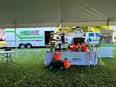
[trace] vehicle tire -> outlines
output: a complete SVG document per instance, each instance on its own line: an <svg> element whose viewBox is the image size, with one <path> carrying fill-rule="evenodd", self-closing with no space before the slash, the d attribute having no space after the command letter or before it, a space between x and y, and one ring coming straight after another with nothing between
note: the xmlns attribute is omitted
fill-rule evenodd
<svg viewBox="0 0 116 87"><path fill-rule="evenodd" d="M30 49L32 46L31 44L26 44L26 48Z"/></svg>
<svg viewBox="0 0 116 87"><path fill-rule="evenodd" d="M25 46L24 44L20 44L19 46L22 50L23 48L24 50Z"/></svg>

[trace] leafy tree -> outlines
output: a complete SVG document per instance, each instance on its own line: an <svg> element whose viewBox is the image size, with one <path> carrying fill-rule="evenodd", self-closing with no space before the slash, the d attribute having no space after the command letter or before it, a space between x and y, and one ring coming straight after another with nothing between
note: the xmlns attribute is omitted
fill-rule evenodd
<svg viewBox="0 0 116 87"><path fill-rule="evenodd" d="M61 30L65 33L69 33L74 31L75 30L77 29L73 27L61 27L63 28L58 27L58 29L63 29Z"/></svg>
<svg viewBox="0 0 116 87"><path fill-rule="evenodd" d="M111 26L83 26L80 28L84 31L82 32L91 32L89 31L96 32L100 32L100 30L105 30L106 29L110 30L111 28ZM76 29L76 27L62 27L63 32L66 33L74 32ZM57 28L60 29L60 27Z"/></svg>

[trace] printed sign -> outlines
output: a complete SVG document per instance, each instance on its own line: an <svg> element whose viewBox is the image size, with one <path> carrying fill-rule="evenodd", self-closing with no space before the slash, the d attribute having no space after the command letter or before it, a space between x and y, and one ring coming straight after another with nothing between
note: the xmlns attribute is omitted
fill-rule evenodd
<svg viewBox="0 0 116 87"><path fill-rule="evenodd" d="M99 56L103 58L113 57L113 52L112 43L112 39L113 31L111 30L102 30L100 33L101 37L100 38L100 45Z"/></svg>
<svg viewBox="0 0 116 87"><path fill-rule="evenodd" d="M113 50L112 52L113 48L111 47L100 47L100 54L99 52L100 57L105 57L105 58L109 57L113 57Z"/></svg>

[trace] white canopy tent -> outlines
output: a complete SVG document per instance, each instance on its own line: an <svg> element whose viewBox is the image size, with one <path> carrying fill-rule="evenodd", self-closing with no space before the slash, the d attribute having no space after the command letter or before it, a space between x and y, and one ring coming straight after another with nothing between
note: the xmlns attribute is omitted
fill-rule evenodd
<svg viewBox="0 0 116 87"><path fill-rule="evenodd" d="M116 25L116 0L0 0L0 26L1 28L5 27L36 27L43 26L41 27L48 26L59 26L60 23L62 23L62 26L92 26L111 25Z"/></svg>
<svg viewBox="0 0 116 87"><path fill-rule="evenodd" d="M18 27L53 27L59 26L61 24L63 26L92 26L111 25L116 25L116 0L0 0L0 28L14 28L16 29ZM17 48L16 49L17 51Z"/></svg>

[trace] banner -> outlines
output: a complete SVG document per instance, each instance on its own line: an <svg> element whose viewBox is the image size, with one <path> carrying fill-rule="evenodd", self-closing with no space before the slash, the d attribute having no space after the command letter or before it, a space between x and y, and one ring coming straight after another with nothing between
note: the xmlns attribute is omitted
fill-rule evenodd
<svg viewBox="0 0 116 87"><path fill-rule="evenodd" d="M108 58L108 57L112 58L113 56L113 50L112 43L113 31L111 30L102 30L100 33L100 43L99 56L102 58Z"/></svg>
<svg viewBox="0 0 116 87"><path fill-rule="evenodd" d="M98 57L96 52L58 52L61 53L61 59L63 62L65 58L66 59L71 62L71 65L96 65L97 63ZM46 66L50 64L50 63L54 57L54 52L47 52L46 55L44 62L44 63Z"/></svg>

